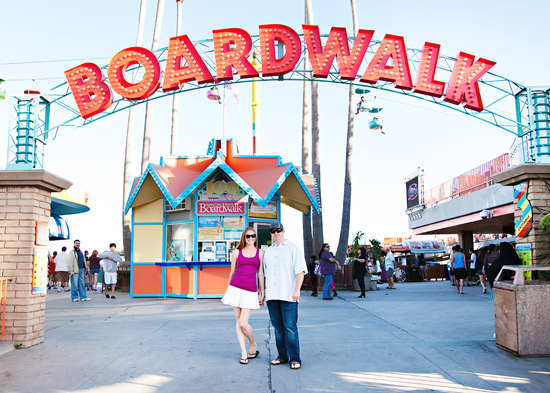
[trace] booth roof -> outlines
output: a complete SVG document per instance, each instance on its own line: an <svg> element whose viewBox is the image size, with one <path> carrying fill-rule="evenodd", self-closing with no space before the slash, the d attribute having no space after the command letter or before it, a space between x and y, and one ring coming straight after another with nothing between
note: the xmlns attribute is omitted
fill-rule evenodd
<svg viewBox="0 0 550 393"><path fill-rule="evenodd" d="M320 211L315 180L312 175L302 175L300 169L291 163L282 163L280 156L247 156L235 155L232 139L226 141L224 154L221 141L215 139L210 143L207 156L197 157L170 157L161 161L160 165L149 164L142 176L134 180L133 186L125 208L126 213L132 208L165 197L170 205L174 208L193 192L218 168L223 171L245 191L260 207L265 207L278 191L281 198L281 202L306 214L310 213L310 207Z"/></svg>

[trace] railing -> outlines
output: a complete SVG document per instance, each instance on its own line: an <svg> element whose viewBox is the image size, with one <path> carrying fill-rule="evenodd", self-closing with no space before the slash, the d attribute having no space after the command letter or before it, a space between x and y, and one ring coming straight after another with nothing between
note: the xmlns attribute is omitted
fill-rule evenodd
<svg viewBox="0 0 550 393"><path fill-rule="evenodd" d="M0 277L0 311L1 315L0 334L0 338L4 338L5 328L5 314L6 302L7 286L7 282L11 282L13 280L10 278L4 278Z"/></svg>
<svg viewBox="0 0 550 393"><path fill-rule="evenodd" d="M492 185L491 177L496 174L504 171L510 168L510 155L506 153L473 169L458 176L440 185L429 190L425 191L425 203L427 207L435 206L439 203L469 194Z"/></svg>

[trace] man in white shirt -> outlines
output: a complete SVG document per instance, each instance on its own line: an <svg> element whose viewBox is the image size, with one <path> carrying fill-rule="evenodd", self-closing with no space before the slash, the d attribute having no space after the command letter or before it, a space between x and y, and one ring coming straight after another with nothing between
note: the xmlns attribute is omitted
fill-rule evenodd
<svg viewBox="0 0 550 393"><path fill-rule="evenodd" d="M385 247L386 254L384 262L386 274L386 278L388 283L388 289L395 289L395 285L393 276L395 267L395 259L392 252L391 251L390 247Z"/></svg>
<svg viewBox="0 0 550 393"><path fill-rule="evenodd" d="M269 226L272 239L272 244L265 252L263 261L266 284L266 301L269 312L271 323L274 327L278 357L271 362L272 366L290 362L290 368L296 370L301 367L299 340L297 325L298 313L298 304L300 296L300 290L307 267L303 253L298 246L284 238L284 226L279 222L274 222Z"/></svg>
<svg viewBox="0 0 550 393"><path fill-rule="evenodd" d="M67 249L66 247L62 247L61 253L58 254L55 259L56 267L55 274L55 278L57 282L57 292L61 292L61 285L64 284L66 292L70 291L69 284L70 276L69 276L67 259L68 261L68 255L66 251Z"/></svg>

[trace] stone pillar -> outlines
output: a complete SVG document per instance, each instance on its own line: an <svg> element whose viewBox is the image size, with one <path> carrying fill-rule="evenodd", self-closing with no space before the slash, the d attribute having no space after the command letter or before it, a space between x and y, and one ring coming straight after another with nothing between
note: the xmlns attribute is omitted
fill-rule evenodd
<svg viewBox="0 0 550 393"><path fill-rule="evenodd" d="M527 200L531 203L533 214L533 225L528 235L524 238L516 238L516 244L532 244L533 265L548 265L550 262L549 258L550 242L550 235L539 230L537 219L540 215L539 210L550 210L550 192L542 179L550 182L550 164L523 164L496 175L492 176L492 180L506 186L513 186L522 182L528 180L529 184L527 194ZM514 199L516 206L514 216L515 221L521 220L523 213L521 209L517 207L518 200Z"/></svg>
<svg viewBox="0 0 550 393"><path fill-rule="evenodd" d="M72 183L48 172L41 170L27 170L23 171L0 171L0 277L9 277L14 279L7 286L5 325L6 332L2 341L21 345L22 349L44 342L45 294L32 294L33 256L33 251L36 246L36 222L49 222L51 203L51 192L57 192L69 188Z"/></svg>
<svg viewBox="0 0 550 393"><path fill-rule="evenodd" d="M468 252L472 247L473 250L473 244L474 246L473 239L473 231L461 231L459 234L459 243L464 250L464 254L467 256L469 255Z"/></svg>

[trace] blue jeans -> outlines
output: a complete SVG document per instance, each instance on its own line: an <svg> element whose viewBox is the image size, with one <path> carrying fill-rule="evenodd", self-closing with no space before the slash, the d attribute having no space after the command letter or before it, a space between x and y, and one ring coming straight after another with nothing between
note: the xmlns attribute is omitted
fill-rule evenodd
<svg viewBox="0 0 550 393"><path fill-rule="evenodd" d="M70 277L71 281L71 297L73 300L78 299L80 295L80 299L86 299L87 297L84 281L85 277L85 271L81 269L80 273L76 273Z"/></svg>
<svg viewBox="0 0 550 393"><path fill-rule="evenodd" d="M300 356L299 339L297 326L298 314L298 303L279 300L269 300L267 303L271 323L274 327L277 350L278 350L278 358L283 362L301 362Z"/></svg>
<svg viewBox="0 0 550 393"><path fill-rule="evenodd" d="M330 298L332 297L330 291L330 284L332 281L333 275L331 275L325 274L324 277L323 294L323 298Z"/></svg>

